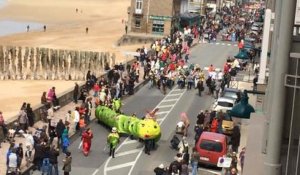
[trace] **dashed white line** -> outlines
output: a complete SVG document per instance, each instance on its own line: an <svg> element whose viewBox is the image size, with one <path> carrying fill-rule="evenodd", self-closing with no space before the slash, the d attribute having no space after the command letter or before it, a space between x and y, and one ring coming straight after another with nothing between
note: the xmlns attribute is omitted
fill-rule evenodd
<svg viewBox="0 0 300 175"><path fill-rule="evenodd" d="M119 153L118 154L117 152L115 157L119 157L131 154L137 153L142 150L140 149L135 149L133 150L127 151Z"/></svg>
<svg viewBox="0 0 300 175"><path fill-rule="evenodd" d="M227 46L231 46L231 44L227 44Z"/></svg>
<svg viewBox="0 0 300 175"><path fill-rule="evenodd" d="M135 161L130 162L126 163L113 166L109 167L106 168L106 171L109 171L117 169L124 168L129 166L133 166L135 163Z"/></svg>

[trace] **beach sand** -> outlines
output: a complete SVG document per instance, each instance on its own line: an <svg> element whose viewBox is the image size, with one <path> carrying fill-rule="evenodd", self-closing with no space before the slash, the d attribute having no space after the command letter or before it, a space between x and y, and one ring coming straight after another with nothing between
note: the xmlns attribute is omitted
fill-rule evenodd
<svg viewBox="0 0 300 175"><path fill-rule="evenodd" d="M0 20L28 21L40 23L47 26L47 31L44 33L42 28L39 30L26 32L26 26L24 26L24 33L15 34L7 36L0 37L0 41L1 45L57 48L88 51L102 51L115 53L117 57L117 62L124 62L126 59L122 53L125 51L134 51L137 45L133 46L117 47L115 45L116 41L125 33L125 23L121 22L128 19L127 9L130 4L130 0L8 0L6 5L0 9ZM54 85L57 87L58 94L74 86L74 82L68 81L0 81L0 110L2 110L6 119L15 115L18 111L22 102L30 102L33 106L40 103L40 98L43 91L48 91L49 88ZM90 28L87 35L85 31L86 27Z"/></svg>

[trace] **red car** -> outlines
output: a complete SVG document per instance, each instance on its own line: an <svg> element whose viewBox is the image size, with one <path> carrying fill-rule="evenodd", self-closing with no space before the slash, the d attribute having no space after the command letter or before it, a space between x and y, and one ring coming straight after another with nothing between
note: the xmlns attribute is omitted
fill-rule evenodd
<svg viewBox="0 0 300 175"><path fill-rule="evenodd" d="M200 156L200 163L216 166L217 166L218 161L219 157L222 157L227 154L227 149L228 147L227 142L227 138L225 135L217 133L209 132L203 132L200 137L197 143L196 148Z"/></svg>

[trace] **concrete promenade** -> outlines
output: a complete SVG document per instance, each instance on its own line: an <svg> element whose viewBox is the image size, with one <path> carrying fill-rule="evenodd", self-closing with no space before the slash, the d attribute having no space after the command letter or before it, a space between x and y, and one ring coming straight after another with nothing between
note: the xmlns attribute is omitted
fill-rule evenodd
<svg viewBox="0 0 300 175"><path fill-rule="evenodd" d="M74 110L76 106L80 106L81 102L80 100L78 104L76 104L73 102L71 102L64 106L59 109L58 111L54 112L54 120L59 121L59 119L63 119L64 120L66 115L69 110ZM6 143L1 143L0 154L4 156L0 156L0 175L5 175L6 171L6 156L5 156L7 152L9 147L9 143L7 141ZM135 92L145 84L148 82L143 80L143 71L141 67L140 74L140 78L139 83L136 83L135 86L134 90ZM35 123L33 127L29 127L29 131L35 132L36 128L41 128L45 125L49 126L47 125L49 124L42 122L44 121L39 121ZM16 144L23 143L23 147L24 153L26 149L25 146L25 138L16 136L15 138L15 142ZM71 137L75 135L74 130L75 130L73 121L72 120L70 125L69 136ZM28 169L25 165L25 158L23 158L21 169L21 173L27 170ZM95 119L94 112L95 108L93 107L92 113L91 120ZM56 143L56 138L55 137L54 143ZM124 98L128 97L129 96L124 96ZM92 92L90 92L90 95L92 95Z"/></svg>

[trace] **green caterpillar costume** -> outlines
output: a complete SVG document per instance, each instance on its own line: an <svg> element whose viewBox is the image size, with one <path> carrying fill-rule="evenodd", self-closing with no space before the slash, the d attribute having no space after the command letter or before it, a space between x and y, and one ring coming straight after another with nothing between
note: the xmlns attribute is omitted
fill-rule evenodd
<svg viewBox="0 0 300 175"><path fill-rule="evenodd" d="M144 119L144 120L134 117L121 114L118 113L108 107L99 105L101 106L96 107L95 114L96 118L101 122L110 127L116 127L119 134L120 133L127 134L144 140L153 139L156 141L160 140L161 134L161 130L159 125L155 120L151 119Z"/></svg>

